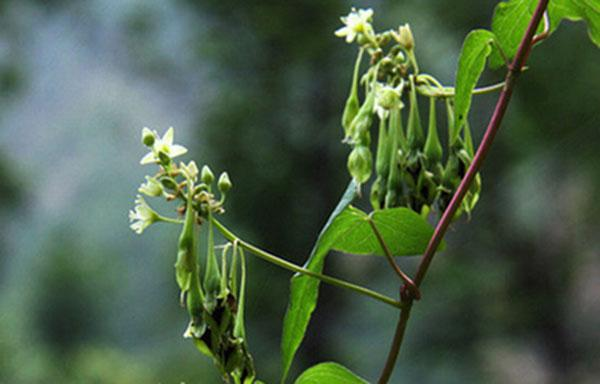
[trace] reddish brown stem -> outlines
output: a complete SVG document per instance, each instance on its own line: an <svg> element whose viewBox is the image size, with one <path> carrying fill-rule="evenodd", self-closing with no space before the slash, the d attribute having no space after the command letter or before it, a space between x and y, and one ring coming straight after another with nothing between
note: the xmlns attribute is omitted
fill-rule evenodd
<svg viewBox="0 0 600 384"><path fill-rule="evenodd" d="M487 126L485 134L472 162L469 167L450 203L438 223L422 258L414 280L415 285L419 287L423 281L434 255L444 236L455 214L488 153L507 109L513 90L515 82L525 63L530 49L533 43L533 37L548 5L549 0L540 0L523 37L513 61L509 66L505 81L505 85L499 97L493 114ZM403 306L392 345L386 363L379 380L378 384L386 384L391 376L400 348L414 299L409 295L402 295Z"/></svg>

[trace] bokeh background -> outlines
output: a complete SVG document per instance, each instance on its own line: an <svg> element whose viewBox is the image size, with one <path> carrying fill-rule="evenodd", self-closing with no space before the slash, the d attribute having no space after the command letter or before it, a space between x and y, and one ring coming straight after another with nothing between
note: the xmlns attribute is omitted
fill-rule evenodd
<svg viewBox="0 0 600 384"><path fill-rule="evenodd" d="M219 383L211 363L181 337L187 318L178 305L173 269L178 228L156 225L139 237L128 229L127 212L146 170L137 164L144 152L138 138L143 125L161 131L176 126L176 141L190 147L190 157L219 171L228 170L234 182L225 221L247 239L302 264L318 232L347 182L345 159L349 148L341 144L340 118L356 50L332 34L352 5L375 8L378 29L411 22L422 68L451 84L462 39L470 29L489 26L495 1L344 1L121 0L59 1L7 0L0 2L0 383ZM392 383L597 383L600 378L600 204L600 51L589 42L583 24L566 23L531 55L530 70L521 78L500 135L483 172L483 195L470 222L455 223L449 234L447 251L437 257L423 288L425 298L416 306ZM338 361L373 381L383 365L397 316L391 308L323 285L319 305L294 367L294 375L318 361ZM250 343L261 378L270 384L278 381L281 323L287 305L289 273L251 258L247 322ZM333 254L328 259L327 272L394 294L396 281L383 259ZM497 95L478 96L471 115L476 137L480 138ZM500 72L487 74L482 84L502 79ZM402 260L403 267L414 271L415 260Z"/></svg>

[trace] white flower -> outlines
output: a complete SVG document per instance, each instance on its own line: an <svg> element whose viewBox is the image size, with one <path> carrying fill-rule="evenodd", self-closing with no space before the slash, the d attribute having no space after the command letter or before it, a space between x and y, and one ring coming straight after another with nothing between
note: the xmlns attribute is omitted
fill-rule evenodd
<svg viewBox="0 0 600 384"><path fill-rule="evenodd" d="M140 234L149 226L155 222L159 220L159 216L146 202L142 196L137 195L135 202L134 210L129 210L129 219L131 223L130 226L131 229L138 234Z"/></svg>
<svg viewBox="0 0 600 384"><path fill-rule="evenodd" d="M335 35L339 37L346 37L346 42L351 43L359 33L366 33L372 28L370 23L372 19L373 13L373 9L359 9L358 11L354 7L347 16L341 17L341 21L346 25L335 31Z"/></svg>
<svg viewBox="0 0 600 384"><path fill-rule="evenodd" d="M156 163L160 161L160 157L159 157L161 153L171 159L178 156L185 154L188 150L186 148L180 145L173 144L174 132L173 127L170 127L161 139L155 131L155 138L151 151L142 158L140 162L141 164L145 164Z"/></svg>
<svg viewBox="0 0 600 384"><path fill-rule="evenodd" d="M146 182L141 185L138 190L139 192L144 194L148 196L155 197L160 196L163 192L163 188L161 183L157 179L153 177L145 176Z"/></svg>
<svg viewBox="0 0 600 384"><path fill-rule="evenodd" d="M393 87L388 85L384 85L380 83L375 83L375 92L376 92L374 109L380 119L384 119L388 117L390 110L397 108L402 108L403 104L401 100L401 95L402 85L397 87Z"/></svg>

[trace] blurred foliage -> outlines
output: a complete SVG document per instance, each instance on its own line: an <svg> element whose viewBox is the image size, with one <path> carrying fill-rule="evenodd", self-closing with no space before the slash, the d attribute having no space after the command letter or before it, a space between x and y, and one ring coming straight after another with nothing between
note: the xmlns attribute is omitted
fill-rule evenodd
<svg viewBox="0 0 600 384"><path fill-rule="evenodd" d="M332 34L352 4L345 1L143 1L42 2L13 0L0 3L0 228L0 383L72 383L219 382L210 363L181 338L186 317L178 307L172 265L175 255L173 233L163 226L142 239L127 233L126 210L142 173L136 169L138 132L142 125L182 124L194 157L230 174L234 184L225 222L251 241L302 264L326 216L347 183L340 116L349 83L354 51ZM600 373L599 295L600 245L597 240L599 207L594 198L600 191L599 115L600 95L599 52L588 40L583 25L567 23L531 54L529 69L520 79L502 131L484 169L482 198L470 222L456 223L449 236L447 250L436 259L415 312L393 382L446 383L593 383ZM323 360L337 360L365 378L374 378L380 370L397 314L369 301L323 285L320 303L297 362L297 371ZM387 1L361 3L375 8L376 24L386 27L411 22L422 66L450 84L462 40L469 29L488 26L495 1ZM251 259L247 321L250 346L261 378L274 383L278 375L281 323L288 297L289 273ZM395 280L382 259L337 255L329 259L328 271L389 293L395 290ZM476 98L471 113L476 139L480 138L495 99L493 95ZM488 74L484 81L493 82L502 72ZM402 261L410 271L415 261Z"/></svg>

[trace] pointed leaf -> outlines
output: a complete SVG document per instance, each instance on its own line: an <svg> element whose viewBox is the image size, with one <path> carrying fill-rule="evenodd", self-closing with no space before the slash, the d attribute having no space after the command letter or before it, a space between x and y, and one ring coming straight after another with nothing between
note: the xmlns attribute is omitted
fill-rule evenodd
<svg viewBox="0 0 600 384"><path fill-rule="evenodd" d="M295 382L295 384L368 384L368 382L356 375L346 368L336 363L329 362L319 364L310 368L300 375L300 376Z"/></svg>
<svg viewBox="0 0 600 384"><path fill-rule="evenodd" d="M485 66L486 61L492 50L492 44L495 38L492 32L485 30L476 30L469 33L464 42L459 59L455 85L455 105L454 110L455 122L452 137L453 141L457 139L460 130L467 118L471 103L472 93L478 81Z"/></svg>
<svg viewBox="0 0 600 384"><path fill-rule="evenodd" d="M511 1L501 2L496 6L492 22L492 32L496 35L497 41L506 57L509 60L513 58L523 37L534 12L539 1L537 0L509 0ZM490 67L495 68L501 67L505 62L499 51L495 49L490 59ZM541 22L538 28L538 33L544 30Z"/></svg>
<svg viewBox="0 0 600 384"><path fill-rule="evenodd" d="M296 275L291 278L290 299L284 320L281 349L282 349L282 377L281 382L284 383L296 352L302 341L312 314L316 306L318 296L319 280L303 275ZM356 197L357 187L355 183L351 181L342 197L321 231L304 267L315 272L322 272L325 258L331 247L332 237L330 227L336 218Z"/></svg>
<svg viewBox="0 0 600 384"><path fill-rule="evenodd" d="M399 207L389 209L373 211L371 218L391 252L395 256L403 256L420 255L424 252L433 233L433 227L420 215L406 207ZM386 256L369 222L369 215L355 207L349 206L339 215L330 228L335 239L332 244L331 248L342 252L361 255L373 255Z"/></svg>
<svg viewBox="0 0 600 384"><path fill-rule="evenodd" d="M596 46L600 47L600 2L597 0L553 0L549 2L548 11L550 16L552 29L555 29L562 20L565 19L572 21L578 21L582 20L586 22L588 26L588 33L591 39Z"/></svg>

